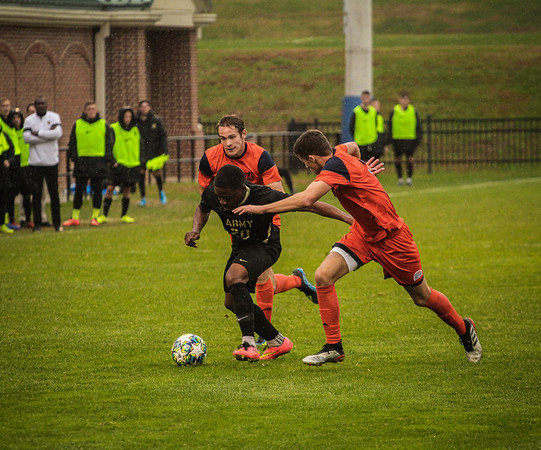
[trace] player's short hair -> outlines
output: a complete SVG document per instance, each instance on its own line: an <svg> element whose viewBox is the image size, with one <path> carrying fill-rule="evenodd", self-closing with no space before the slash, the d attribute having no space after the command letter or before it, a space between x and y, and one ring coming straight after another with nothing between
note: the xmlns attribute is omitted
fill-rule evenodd
<svg viewBox="0 0 541 450"><path fill-rule="evenodd" d="M370 91L366 90L363 90L361 94L361 96L364 95L370 95Z"/></svg>
<svg viewBox="0 0 541 450"><path fill-rule="evenodd" d="M409 98L409 96L408 92L404 91L401 91L399 95L400 98Z"/></svg>
<svg viewBox="0 0 541 450"><path fill-rule="evenodd" d="M140 106L144 103L147 103L149 106L150 107L152 108L152 106L149 100L144 99L140 101L139 100L138 107L142 107Z"/></svg>
<svg viewBox="0 0 541 450"><path fill-rule="evenodd" d="M238 116L233 114L234 115L225 115L220 119L216 125L216 131L220 127L232 127L237 129L240 135L245 128L245 125L242 119Z"/></svg>
<svg viewBox="0 0 541 450"><path fill-rule="evenodd" d="M305 132L297 139L293 147L293 151L295 155L303 159L307 159L309 155L326 156L332 153L332 148L329 142L323 133L318 130L312 129Z"/></svg>
<svg viewBox="0 0 541 450"><path fill-rule="evenodd" d="M230 165L225 165L219 169L214 180L214 185L217 187L227 189L240 189L244 185L245 177L243 171L238 166Z"/></svg>
<svg viewBox="0 0 541 450"><path fill-rule="evenodd" d="M88 101L84 103L83 111L87 109L87 107L93 105L97 105L95 101Z"/></svg>

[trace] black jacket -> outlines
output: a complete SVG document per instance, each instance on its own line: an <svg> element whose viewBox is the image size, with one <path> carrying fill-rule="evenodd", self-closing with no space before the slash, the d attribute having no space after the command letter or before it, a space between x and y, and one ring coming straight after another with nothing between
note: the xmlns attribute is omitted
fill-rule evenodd
<svg viewBox="0 0 541 450"><path fill-rule="evenodd" d="M151 111L145 120L142 119L140 113L137 113L136 118L136 125L138 126L141 136L141 162L143 165L147 161L164 154L168 154L168 149L167 134L164 126L160 118Z"/></svg>

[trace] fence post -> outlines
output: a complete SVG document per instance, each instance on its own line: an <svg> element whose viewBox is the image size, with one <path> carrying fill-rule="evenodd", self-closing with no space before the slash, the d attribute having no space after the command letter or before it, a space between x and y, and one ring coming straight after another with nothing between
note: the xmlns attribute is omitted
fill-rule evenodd
<svg viewBox="0 0 541 450"><path fill-rule="evenodd" d="M431 116L429 113L426 120L427 124L427 170L428 174L432 174L432 129Z"/></svg>

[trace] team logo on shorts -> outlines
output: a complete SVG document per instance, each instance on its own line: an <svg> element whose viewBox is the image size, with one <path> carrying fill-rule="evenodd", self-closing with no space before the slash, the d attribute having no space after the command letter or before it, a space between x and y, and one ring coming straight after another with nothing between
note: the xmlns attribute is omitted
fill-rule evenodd
<svg viewBox="0 0 541 450"><path fill-rule="evenodd" d="M413 279L415 282L419 280L423 275L422 269L421 269L417 271L414 275Z"/></svg>

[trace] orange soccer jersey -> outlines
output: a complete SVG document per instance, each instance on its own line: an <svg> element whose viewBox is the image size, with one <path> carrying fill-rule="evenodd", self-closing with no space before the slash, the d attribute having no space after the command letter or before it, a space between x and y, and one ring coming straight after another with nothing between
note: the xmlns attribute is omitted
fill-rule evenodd
<svg viewBox="0 0 541 450"><path fill-rule="evenodd" d="M331 186L334 194L346 210L352 215L355 220L352 228L360 233L367 242L376 242L383 239L393 232L401 228L404 223L403 219L398 215L388 195L381 185L379 181L368 169L365 163L353 156L348 154L346 145L337 145L335 149L334 156L328 160L321 172L317 175L316 180L324 182Z"/></svg>
<svg viewBox="0 0 541 450"><path fill-rule="evenodd" d="M246 142L245 152L240 156L236 158L231 158L226 154L222 144L219 144L206 150L200 161L198 181L200 186L204 189L211 183L219 169L225 165L230 164L237 166L243 170L246 180L253 183L263 185L267 185L274 182L281 181L281 179L278 169L269 153L263 148L254 143Z"/></svg>

